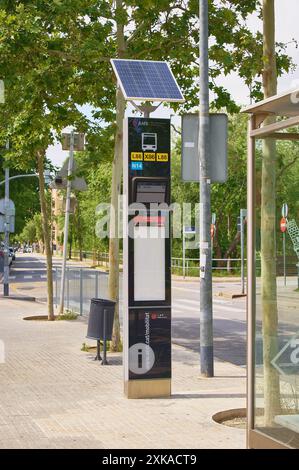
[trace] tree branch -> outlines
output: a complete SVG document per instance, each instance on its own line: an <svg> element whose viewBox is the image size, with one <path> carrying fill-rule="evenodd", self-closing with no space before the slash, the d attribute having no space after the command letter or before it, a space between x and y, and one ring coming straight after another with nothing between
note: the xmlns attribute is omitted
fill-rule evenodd
<svg viewBox="0 0 299 470"><path fill-rule="evenodd" d="M285 171L289 168L294 164L295 164L298 159L299 159L299 155L297 155L293 160L283 167L279 173L278 172L277 179L281 177Z"/></svg>

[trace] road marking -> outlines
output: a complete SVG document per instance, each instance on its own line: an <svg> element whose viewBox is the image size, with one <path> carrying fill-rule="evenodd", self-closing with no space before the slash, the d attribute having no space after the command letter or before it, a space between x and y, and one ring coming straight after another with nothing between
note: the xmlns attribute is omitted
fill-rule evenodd
<svg viewBox="0 0 299 470"><path fill-rule="evenodd" d="M10 281L11 280L16 279L16 276L9 276Z"/></svg>
<svg viewBox="0 0 299 470"><path fill-rule="evenodd" d="M200 304L199 299L198 301L194 300L186 299L173 299L173 305L175 305L180 308L185 308L183 309L194 311L195 309L199 310ZM235 312L245 313L245 308L239 308L235 306L225 305L222 302L222 301L218 303L218 301L213 301L213 303L215 307L219 306L220 309L228 311ZM189 304L193 305L193 307L189 306L189 307L185 304Z"/></svg>
<svg viewBox="0 0 299 470"><path fill-rule="evenodd" d="M33 276L31 275L24 275L23 278L26 279L32 279Z"/></svg>
<svg viewBox="0 0 299 470"><path fill-rule="evenodd" d="M189 292L189 293L193 291L196 293L197 292L199 292L199 283L196 289L196 286L192 288L193 287L188 288L172 285L173 289L181 290L182 291Z"/></svg>
<svg viewBox="0 0 299 470"><path fill-rule="evenodd" d="M40 276L42 279L46 279L47 277L47 275L42 275Z"/></svg>
<svg viewBox="0 0 299 470"><path fill-rule="evenodd" d="M172 311L173 313L178 314L182 314L182 310L181 309L173 308ZM217 315L217 320L222 320L226 321L228 320L227 317L225 317ZM178 321L179 319L177 317L173 317L172 320L174 323ZM200 319L198 314L198 317L194 319L198 322L199 323L200 323ZM241 320L235 319L231 319L229 320L238 322ZM192 319L194 320L193 316ZM195 311L193 310L192 310L193 312ZM192 309L187 309L190 310ZM187 317L190 318L192 317ZM244 332L245 334L245 331Z"/></svg>

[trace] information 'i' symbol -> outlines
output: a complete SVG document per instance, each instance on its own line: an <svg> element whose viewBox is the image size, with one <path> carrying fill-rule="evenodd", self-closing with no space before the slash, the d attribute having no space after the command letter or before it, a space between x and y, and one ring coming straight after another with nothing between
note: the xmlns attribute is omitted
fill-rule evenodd
<svg viewBox="0 0 299 470"><path fill-rule="evenodd" d="M145 374L152 369L155 362L155 355L153 349L148 345L144 343L136 343L129 348L129 370L136 374Z"/></svg>
<svg viewBox="0 0 299 470"><path fill-rule="evenodd" d="M138 368L142 368L142 349L138 349Z"/></svg>

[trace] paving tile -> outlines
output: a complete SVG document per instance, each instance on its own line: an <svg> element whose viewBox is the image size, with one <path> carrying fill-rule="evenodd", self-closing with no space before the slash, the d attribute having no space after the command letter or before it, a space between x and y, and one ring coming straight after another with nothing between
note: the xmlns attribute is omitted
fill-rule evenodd
<svg viewBox="0 0 299 470"><path fill-rule="evenodd" d="M173 346L173 368L172 397L168 399L128 400L123 395L123 375L121 354L109 354L110 365L105 367L94 361L93 356L80 351L86 335L86 322L29 322L23 320L23 316L42 313L46 308L40 304L0 299L0 339L4 340L7 352L5 364L0 364L0 448L183 448L245 448L245 431L216 424L212 419L213 414L223 409L245 407L245 369L231 364L217 361L215 367L216 377L211 379L200 378L198 355L192 351L177 345Z"/></svg>

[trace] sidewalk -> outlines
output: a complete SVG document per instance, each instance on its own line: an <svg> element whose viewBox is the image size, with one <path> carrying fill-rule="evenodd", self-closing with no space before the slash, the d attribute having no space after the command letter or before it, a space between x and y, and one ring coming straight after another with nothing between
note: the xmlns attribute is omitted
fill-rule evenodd
<svg viewBox="0 0 299 470"><path fill-rule="evenodd" d="M109 354L110 365L105 367L94 361L92 355L80 350L86 334L86 320L47 322L22 320L25 315L45 314L45 306L37 303L12 300L0 298L0 339L4 341L6 357L5 363L0 364L0 448L200 448L245 448L245 431L214 423L211 416L220 410L245 407L245 370L232 364L216 361L215 368L216 377L211 379L199 378L198 354L178 346L173 346L173 381L172 398L166 399L127 400L123 394L121 354Z"/></svg>

